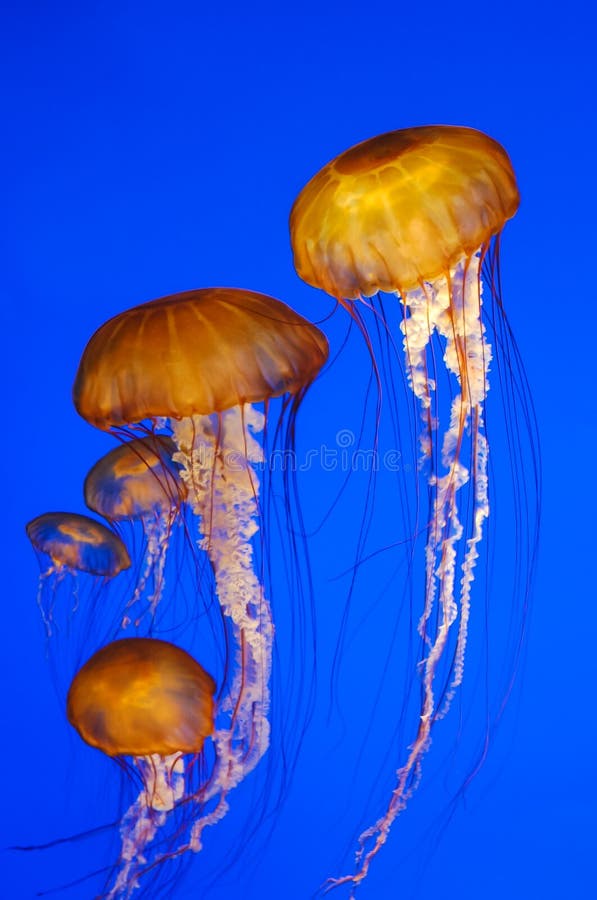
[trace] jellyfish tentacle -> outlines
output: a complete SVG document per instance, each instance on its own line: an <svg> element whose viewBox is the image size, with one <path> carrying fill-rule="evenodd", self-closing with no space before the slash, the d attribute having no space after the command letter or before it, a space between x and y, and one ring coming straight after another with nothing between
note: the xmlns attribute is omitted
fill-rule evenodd
<svg viewBox="0 0 597 900"><path fill-rule="evenodd" d="M167 510L161 510L159 515L146 515L141 518L146 541L146 547L144 567L136 586L133 595L126 605L127 610L134 606L141 600L151 579L152 587L148 602L148 609L151 619L155 618L157 608L164 592L166 583L165 572L170 537L175 520L178 514L178 508ZM126 628L131 621L128 611L122 618L122 628ZM141 612L135 620L135 626L139 625L145 613Z"/></svg>
<svg viewBox="0 0 597 900"><path fill-rule="evenodd" d="M271 670L274 626L270 607L254 569L252 538L259 531L258 508L259 481L255 465L263 462L263 449L254 435L263 429L265 420L262 413L247 404L216 415L198 415L186 420L172 421L173 434L180 451L174 458L182 467L182 477L189 488L189 497L199 521L200 547L207 552L214 570L218 599L224 616L230 621L236 642L236 667L230 688L220 704L219 715L225 717L223 725L216 730L214 738L216 760L210 784L201 791L202 803L218 797L216 807L195 822L191 839L192 850L200 850L203 829L223 818L228 808L226 797L256 766L269 746L269 681Z"/></svg>
<svg viewBox="0 0 597 900"><path fill-rule="evenodd" d="M153 842L160 828L164 826L167 820L167 815L184 796L185 783L183 754L178 753L162 756L154 753L143 757L135 757L135 763L141 775L144 785L135 800L129 807L123 816L120 828L121 840L121 851L118 872L113 885L106 895L106 900L115 900L130 897L137 886L142 873L142 868L147 862L144 852Z"/></svg>
<svg viewBox="0 0 597 900"><path fill-rule="evenodd" d="M433 723L446 713L456 689L462 680L470 607L470 594L484 522L489 513L487 468L488 444L483 431L483 412L491 352L481 320L481 295L479 275L479 254L457 265L448 276L403 297L410 314L402 322L409 384L419 400L423 421L427 427L433 387L427 375L426 357L434 332L445 340L444 358L448 371L456 377L460 390L452 399L449 424L443 436L441 456L445 474L433 473L428 480L434 493L426 549L425 605L418 627L428 646L427 656L421 661L422 697L417 733L405 763L396 772L397 782L385 812L373 825L361 833L355 857L356 870L353 874L330 880L330 887L352 882L355 886L365 879L372 861L386 841L393 823L410 799L420 778L422 760L430 745ZM456 584L458 549L464 533L457 502L459 494L471 479L473 473L473 530L460 566L460 583ZM435 680L438 666L449 642L451 630L458 623L453 674L440 709L437 704ZM433 435L428 431L421 442L423 460L432 459ZM470 469L465 463L464 440L470 428ZM439 618L433 634L428 633L435 607L439 605Z"/></svg>
<svg viewBox="0 0 597 900"><path fill-rule="evenodd" d="M164 756L155 753L144 757L137 757L136 761L144 782L144 789L147 805L153 809L167 812L173 809L175 805L184 795L184 762L182 753L175 753Z"/></svg>
<svg viewBox="0 0 597 900"><path fill-rule="evenodd" d="M482 539L484 523L489 514L488 481L488 443L484 433L484 404L489 384L488 377L492 355L481 317L482 299L482 285L479 273L482 249L457 267L450 292L450 312L451 324L447 325L445 317L440 320L438 330L446 339L445 361L449 369L457 378L461 387L461 394L454 399L451 427L445 438L443 449L444 464L448 465L456 455L456 448L461 442L466 428L471 428L470 447L470 470L461 465L462 488L472 476L473 488L473 525L461 567L459 624L452 680L445 697L442 710L436 713L436 718L442 717L448 710L456 689L463 680L464 660L470 611L470 597L479 545ZM460 425L455 427L456 414L460 415Z"/></svg>
<svg viewBox="0 0 597 900"><path fill-rule="evenodd" d="M465 654L470 614L470 600L476 562L479 556L478 547L482 539L484 522L489 513L487 464L488 466L488 443L484 434L479 431L481 415L478 409L475 409L475 422L473 426L475 437L472 451L474 479L474 520L472 536L467 540L467 548L462 565L460 601L460 615L459 628L455 653L452 680L445 696L443 705L436 715L436 719L442 718L448 711L456 690L462 682L464 671Z"/></svg>
<svg viewBox="0 0 597 900"><path fill-rule="evenodd" d="M48 605L47 611L44 604L44 591L46 583L52 575L56 574L56 583L57 585L63 576L62 566L53 564L39 575L36 603L38 607L46 633L47 638L52 637L53 609L53 599Z"/></svg>

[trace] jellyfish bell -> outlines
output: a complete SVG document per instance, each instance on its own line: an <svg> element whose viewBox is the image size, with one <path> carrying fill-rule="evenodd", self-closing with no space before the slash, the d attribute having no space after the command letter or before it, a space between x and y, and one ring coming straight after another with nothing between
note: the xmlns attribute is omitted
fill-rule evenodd
<svg viewBox="0 0 597 900"><path fill-rule="evenodd" d="M184 807L189 793L190 774L201 768L196 764L214 730L214 704L215 682L191 655L172 643L151 638L126 638L111 643L97 651L74 676L67 698L67 718L84 741L112 758L130 757L142 780L143 788L122 819L122 853L116 877L105 897L127 896L153 862L149 856L153 842L160 833L160 856L167 855L162 846L170 839L163 833L178 806ZM172 828L175 832L184 827L179 815Z"/></svg>
<svg viewBox="0 0 597 900"><path fill-rule="evenodd" d="M87 516L78 514L58 512L42 514L29 522L26 527L26 532L34 548L51 559L51 572L78 571L109 578L130 567L131 563L127 549L118 536L103 525Z"/></svg>
<svg viewBox="0 0 597 900"><path fill-rule="evenodd" d="M187 754L197 754L202 751L204 742L213 732L215 682L189 654L171 643L151 638L126 638L111 643L96 652L74 677L67 698L67 717L85 742L110 756L156 759L154 764ZM148 802L156 808L172 808L173 802L165 807L166 799L147 789ZM162 771L162 780L166 780L168 772Z"/></svg>
<svg viewBox="0 0 597 900"><path fill-rule="evenodd" d="M327 341L320 331L280 301L259 293L231 288L209 288L176 294L137 306L109 320L91 338L81 359L73 390L75 406L85 420L103 430L166 418L174 421L241 408L246 404L263 402L287 394L298 398L317 375L327 358Z"/></svg>
<svg viewBox="0 0 597 900"><path fill-rule="evenodd" d="M273 426L274 440L284 437L292 444L296 415L306 392L328 357L327 342L322 332L278 300L255 292L230 288L212 288L173 295L135 307L108 321L93 335L82 356L73 391L76 409L88 422L104 430L126 431L138 428L152 434L168 428L178 451L173 455L188 493L187 500L198 520L199 543L213 566L217 597L236 648L231 676L217 708L214 741L216 761L210 783L200 794L205 811L198 817L188 842L179 849L200 850L203 829L226 815L228 793L254 769L269 746L270 673L272 664L273 620L264 585L256 573L266 572L263 510L269 502L260 500L261 483L257 468L263 465L268 420L273 417L272 403L279 397L281 411Z"/></svg>
<svg viewBox="0 0 597 900"><path fill-rule="evenodd" d="M486 250L492 237L500 233L506 221L515 214L519 204L519 194L512 166L506 152L496 141L474 129L449 126L426 126L387 133L360 143L324 166L301 191L290 214L290 229L296 271L303 280L339 299L350 300L373 296L379 292L399 293L408 306L408 292L448 276L454 267Z"/></svg>
<svg viewBox="0 0 597 900"><path fill-rule="evenodd" d="M355 873L336 880L357 885L366 877L371 862L386 840L391 826L415 789L434 725L445 713L462 680L475 569L489 508L488 445L485 429L485 402L493 350L486 329L494 333L500 381L511 381L504 391L505 399L522 396L522 425L530 441L535 485L537 480L533 418L525 377L512 343L499 292L499 238L506 221L514 215L520 202L515 176L506 151L489 136L467 127L431 126L391 132L355 145L324 166L300 192L290 214L290 232L296 271L304 281L336 298L352 316L365 338L379 389L392 395L397 344L402 342L404 378L419 404L420 475L426 480L426 492L416 497L417 510L427 495L428 508L422 517L425 534L423 592L418 630L424 646L418 666L422 687L411 744L403 753L395 787L385 812L360 838ZM398 329L393 329L382 292L393 294L399 299ZM519 447L518 418L511 406L507 412L510 446ZM491 295L489 313L483 305L481 272ZM364 309L370 309L376 327L368 328ZM375 331L379 329L381 351L375 349ZM421 524L413 523L412 538ZM526 560L532 568L532 548Z"/></svg>
<svg viewBox="0 0 597 900"><path fill-rule="evenodd" d="M89 508L113 522L144 517L152 514L163 515L163 511L180 507L186 492L179 470L172 458L177 448L170 438L163 434L130 441L114 448L94 465L86 477L84 487L85 501Z"/></svg>
<svg viewBox="0 0 597 900"><path fill-rule="evenodd" d="M148 606L152 623L165 588L167 551L175 524L182 524L182 507L187 492L178 467L172 459L178 448L167 435L151 435L118 445L98 461L89 472L84 483L85 502L91 510L103 516L115 526L127 522L141 524L145 543L144 560L132 597L128 600L123 627L130 623L130 608L140 602ZM142 617L142 612L137 614L137 625Z"/></svg>

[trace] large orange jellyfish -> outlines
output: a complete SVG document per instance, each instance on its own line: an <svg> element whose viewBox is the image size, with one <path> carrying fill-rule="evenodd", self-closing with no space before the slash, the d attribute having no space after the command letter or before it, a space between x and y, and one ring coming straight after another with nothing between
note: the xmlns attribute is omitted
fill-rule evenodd
<svg viewBox="0 0 597 900"><path fill-rule="evenodd" d="M203 809L180 852L200 849L203 829L226 815L228 794L257 764L269 746L270 674L274 631L271 610L260 575L268 568L263 559L256 570L253 540L262 526L258 467L264 463L264 449L257 436L264 428L273 399L280 398L283 418L275 423L274 433L293 440L295 416L306 391L328 357L327 341L319 330L278 300L247 290L216 288L186 292L143 304L112 318L93 335L83 354L74 387L75 408L90 423L102 429L128 432L136 426L146 433L169 430L179 451L173 457L188 491L188 500L199 520L199 542L212 563L219 603L238 647L231 683L218 706L214 734L215 760L212 775L197 796Z"/></svg>
<svg viewBox="0 0 597 900"><path fill-rule="evenodd" d="M95 464L89 472L84 483L85 502L91 510L103 516L113 524L129 521L141 523L145 541L145 559L133 595L127 603L127 612L123 620L123 628L130 622L129 609L137 603L146 602L152 621L165 588L166 555L174 525L179 520L186 491L178 468L171 458L177 449L173 441L165 435L136 439L115 447Z"/></svg>
<svg viewBox="0 0 597 900"><path fill-rule="evenodd" d="M509 340L499 294L498 239L505 222L516 213L520 198L510 160L502 146L484 134L465 127L431 126L391 132L356 145L323 167L301 191L290 214L290 230L296 270L303 280L335 297L354 318L372 349L373 343L359 307L369 307L392 345L380 292L389 292L400 298L402 343L407 381L418 402L422 424L420 434L421 462L428 484L424 592L419 628L426 649L419 665L422 685L418 725L397 773L397 781L385 812L360 836L355 873L332 881L353 884L353 891L366 876L371 862L387 839L390 827L416 788L434 724L446 711L463 674L475 566L489 508L488 479L488 444L483 423L491 353L483 317L481 269L486 273L493 301L489 317L499 346ZM440 397L439 380L449 381L449 403ZM438 362L442 356L448 377L440 376ZM376 358L372 359L380 389L382 379ZM448 675L437 678L441 661ZM502 346L506 370L511 362Z"/></svg>
<svg viewBox="0 0 597 900"><path fill-rule="evenodd" d="M128 811L123 824L122 864L107 897L127 896L135 886L138 871L152 863L143 854L185 795L188 781L199 764L205 740L213 734L215 682L188 653L171 643L150 638L127 638L109 644L94 654L78 672L72 681L67 700L67 717L85 742L114 758L131 757L144 785L137 799Z"/></svg>

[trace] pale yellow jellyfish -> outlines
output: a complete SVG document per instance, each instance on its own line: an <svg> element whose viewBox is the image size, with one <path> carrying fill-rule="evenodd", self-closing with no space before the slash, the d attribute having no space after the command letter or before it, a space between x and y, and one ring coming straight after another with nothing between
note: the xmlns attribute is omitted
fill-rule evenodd
<svg viewBox="0 0 597 900"><path fill-rule="evenodd" d="M126 547L118 535L104 525L85 515L61 512L50 512L38 516L27 524L26 532L38 555L41 569L38 588L37 601L48 636L53 633L57 590L61 585L65 586L69 605L74 612L81 604L81 583L80 574L90 576L93 583L85 594L83 616L89 616L100 601L101 589L114 577L131 566L131 561ZM71 585L65 584L70 577Z"/></svg>
<svg viewBox="0 0 597 900"><path fill-rule="evenodd" d="M417 399L422 419L421 454L429 488L424 605L418 627L427 649L421 664L422 689L418 725L397 775L397 782L385 812L360 838L355 873L333 881L357 885L366 877L371 861L386 841L391 825L416 787L435 721L444 713L463 675L471 590L479 546L488 512L488 445L484 430L484 407L492 354L482 319L481 265L487 262L492 292L496 286L497 257L494 245L506 221L514 215L520 202L515 177L507 153L494 139L467 127L432 126L392 132L358 144L323 167L299 194L291 212L290 229L296 270L303 280L335 297L349 311L369 339L357 303L371 307L384 324L383 310L367 299L382 291L398 295L402 310L401 330L407 380ZM440 422L442 406L436 392L435 359L442 357L453 386L448 421ZM436 684L437 664L449 653L453 661L450 681ZM459 507L465 487L473 510L462 515Z"/></svg>
<svg viewBox="0 0 597 900"><path fill-rule="evenodd" d="M290 420L285 424L292 437L295 417L303 396L328 357L327 341L320 331L281 302L259 293L237 289L215 288L182 293L135 307L106 322L92 337L83 354L74 387L76 409L88 422L102 429L124 430L137 425L153 434L158 429L170 430L178 451L173 457L188 491L188 501L199 519L200 545L207 553L213 566L219 602L237 643L237 660L232 682L217 711L214 772L198 798L203 806L184 849L200 850L203 829L226 814L228 793L256 766L268 747L270 727L268 720L273 631L271 609L254 567L253 539L263 524L259 509L260 482L257 467L263 463L263 450L258 438L266 421L271 400L280 397Z"/></svg>

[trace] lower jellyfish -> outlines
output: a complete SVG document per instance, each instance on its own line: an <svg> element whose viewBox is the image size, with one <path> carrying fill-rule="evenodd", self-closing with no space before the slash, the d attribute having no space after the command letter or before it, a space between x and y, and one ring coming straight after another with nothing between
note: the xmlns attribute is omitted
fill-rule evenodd
<svg viewBox="0 0 597 900"><path fill-rule="evenodd" d="M75 407L88 422L105 430L139 429L150 435L169 431L178 451L173 456L187 490L187 501L198 518L199 545L212 562L218 600L236 648L231 675L218 703L213 737L215 758L212 773L195 797L203 808L177 852L200 849L204 827L220 820L228 809L228 795L257 765L269 746L270 679L274 630L271 607L265 593L264 576L268 568L265 556L264 513L258 469L264 465L264 444L258 438L265 431L274 398L281 398L281 413L274 426L274 440L293 441L296 415L304 395L328 357L327 341L320 331L281 302L256 292L221 288L192 291L150 302L126 311L103 325L92 337L83 354L74 387Z"/></svg>
<svg viewBox="0 0 597 900"><path fill-rule="evenodd" d="M406 379L420 411L420 467L425 476L428 507L413 528L411 542L421 526L425 532L424 587L418 629L425 648L419 661L421 685L417 725L397 770L395 787L384 813L360 836L354 874L332 880L332 884L350 883L353 890L366 878L370 864L387 839L392 824L416 789L435 724L446 712L463 676L475 568L490 504L485 406L492 351L485 328L492 328L497 348L500 380L511 381L504 394L522 405L521 419L533 441L532 408L525 394L526 382L517 357L501 304L498 263L499 235L506 221L515 214L520 199L510 161L502 147L488 136L468 128L434 126L391 132L353 147L325 166L301 191L291 212L290 227L296 271L305 281L335 297L350 314L367 341L378 387L392 391L392 378L383 383L384 367L402 342ZM401 337L391 332L381 291L398 297ZM511 453L517 453L517 414L513 413L508 425ZM492 301L487 314L482 298L482 270ZM376 330L385 356L384 364L373 348ZM369 329L360 309L370 310L376 327ZM529 481L537 483L536 467Z"/></svg>
<svg viewBox="0 0 597 900"><path fill-rule="evenodd" d="M160 833L166 829L172 817L177 818L174 829L177 840L189 825L189 798L198 790L196 774L202 775L201 757L205 742L214 732L214 681L188 653L171 643L150 638L125 638L109 644L95 653L75 675L68 694L67 717L86 743L121 761L130 759L142 782L141 792L123 817L121 828L122 847L114 881L102 896L108 898L128 898L138 886L139 880L158 858L168 856ZM159 850L153 847L159 835ZM183 816L176 816L178 806Z"/></svg>
<svg viewBox="0 0 597 900"><path fill-rule="evenodd" d="M141 523L145 542L143 564L132 596L128 601L122 624L125 628L130 622L133 607L145 604L152 623L165 588L167 551L175 524L182 525L182 505L186 494L179 470L172 458L177 448L173 441L166 436L151 436L129 441L114 448L94 465L86 477L84 487L85 502L91 510L101 515L115 525L128 521ZM137 626L145 610L141 609L135 615Z"/></svg>

